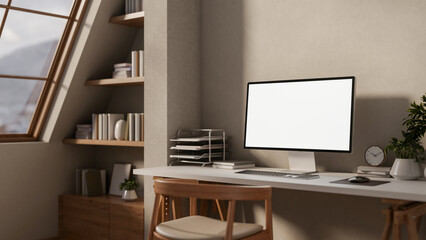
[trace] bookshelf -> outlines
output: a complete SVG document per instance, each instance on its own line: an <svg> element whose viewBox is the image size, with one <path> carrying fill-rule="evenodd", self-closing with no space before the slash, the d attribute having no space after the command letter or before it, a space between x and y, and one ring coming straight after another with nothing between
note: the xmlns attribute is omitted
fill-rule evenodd
<svg viewBox="0 0 426 240"><path fill-rule="evenodd" d="M93 239L143 239L144 213L143 197L134 202L125 202L120 197L108 195L104 196L90 197L79 195L62 195L59 200L59 235L64 238L79 236L78 238ZM105 112L123 112L136 113L143 112L143 102L144 76L139 77L119 78L86 79L84 86L112 87L112 91L105 89L93 89L93 91L113 92L101 102L105 107ZM143 162L144 141L136 141L106 140L65 138L62 143L83 146L93 149L94 155L94 167L112 172L112 167L114 162L126 161L136 167L141 167ZM144 11L111 17L109 23L122 25L122 30L130 32L137 31L143 34L144 18ZM135 47L143 50L143 41L138 42L139 38L133 39ZM99 216L103 217L99 220Z"/></svg>
<svg viewBox="0 0 426 240"><path fill-rule="evenodd" d="M144 147L144 142L140 141L129 141L109 140L102 140L82 139L77 139L67 138L69 139L64 139L64 143L80 145L89 145L108 146L113 146L132 147Z"/></svg>
<svg viewBox="0 0 426 240"><path fill-rule="evenodd" d="M111 17L109 21L110 23L123 25L133 27L140 28L144 26L144 11L140 11L142 12L137 12L123 15Z"/></svg>
<svg viewBox="0 0 426 240"><path fill-rule="evenodd" d="M83 145L106 146L131 147L135 147L144 148L144 142L138 141L129 141L107 140L80 139L79 139L68 138L63 140L63 142L68 144ZM85 81L85 86L112 86L116 87L125 86L139 86L144 84L144 78L142 75L141 77L121 78L109 78L89 80ZM109 23L116 24L138 28L142 28L144 25L144 19L145 13L142 11L123 15L116 16L110 17Z"/></svg>
<svg viewBox="0 0 426 240"><path fill-rule="evenodd" d="M112 78L106 79L90 80L86 81L85 84L87 86L126 86L139 85L143 85L144 83L144 77L137 77L133 78Z"/></svg>

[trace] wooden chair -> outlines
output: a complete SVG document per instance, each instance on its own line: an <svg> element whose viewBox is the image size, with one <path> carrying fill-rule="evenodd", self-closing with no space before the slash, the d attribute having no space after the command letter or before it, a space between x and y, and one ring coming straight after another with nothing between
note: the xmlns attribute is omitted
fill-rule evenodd
<svg viewBox="0 0 426 240"><path fill-rule="evenodd" d="M243 186L195 183L170 181L163 179L156 179L154 182L154 189L155 197L154 206L148 240L189 240L193 239L206 240L230 240L234 239L255 240L260 240L273 239L272 228L272 214L271 201L272 189L268 186ZM262 225L250 223L238 223L234 222L236 201L263 201L265 202L265 213L266 217L265 230ZM159 223L159 216L160 206L163 196L183 198L189 198L189 208L190 216ZM227 222L203 216L197 215L197 199L225 200L228 201L228 205Z"/></svg>

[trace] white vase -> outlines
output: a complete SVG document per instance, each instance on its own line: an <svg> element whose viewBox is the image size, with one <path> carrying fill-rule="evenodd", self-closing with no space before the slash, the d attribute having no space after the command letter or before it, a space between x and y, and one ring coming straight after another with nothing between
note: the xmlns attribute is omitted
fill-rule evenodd
<svg viewBox="0 0 426 240"><path fill-rule="evenodd" d="M419 163L414 159L408 159L396 158L391 170L390 173L391 176L399 180L415 180L422 176L421 168L420 167Z"/></svg>
<svg viewBox="0 0 426 240"><path fill-rule="evenodd" d="M138 198L135 190L125 190L123 194L122 199L126 201L133 201L137 199Z"/></svg>
<svg viewBox="0 0 426 240"><path fill-rule="evenodd" d="M120 119L122 120L117 121L115 125L114 131L114 135L115 139L119 140L123 140L125 139L125 135L126 125L127 121Z"/></svg>

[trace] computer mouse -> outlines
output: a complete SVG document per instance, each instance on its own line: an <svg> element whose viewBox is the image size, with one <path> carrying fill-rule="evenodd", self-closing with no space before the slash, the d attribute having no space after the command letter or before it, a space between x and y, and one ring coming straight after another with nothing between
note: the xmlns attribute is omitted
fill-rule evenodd
<svg viewBox="0 0 426 240"><path fill-rule="evenodd" d="M370 181L370 179L366 177L360 176L355 176L348 179L348 181L352 183L364 183Z"/></svg>

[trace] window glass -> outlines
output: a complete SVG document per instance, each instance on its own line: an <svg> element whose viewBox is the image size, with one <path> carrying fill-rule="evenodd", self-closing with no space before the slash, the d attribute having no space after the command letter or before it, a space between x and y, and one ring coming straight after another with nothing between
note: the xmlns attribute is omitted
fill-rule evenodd
<svg viewBox="0 0 426 240"><path fill-rule="evenodd" d="M30 9L40 11L64 15L68 16L70 12L74 0L13 0L12 2L12 6L13 6Z"/></svg>
<svg viewBox="0 0 426 240"><path fill-rule="evenodd" d="M45 82L43 81L33 80L11 79L0 78L0 134L26 134L28 130L33 115L41 92Z"/></svg>
<svg viewBox="0 0 426 240"><path fill-rule="evenodd" d="M0 7L0 26L1 24L1 23L3 20L4 13L5 9Z"/></svg>
<svg viewBox="0 0 426 240"><path fill-rule="evenodd" d="M56 18L42 15L10 10L6 21L4 30L0 40L0 74L35 77L46 77L59 41L62 35L66 23L65 19Z"/></svg>
<svg viewBox="0 0 426 240"><path fill-rule="evenodd" d="M8 0L0 0L0 4L2 4L7 5Z"/></svg>

